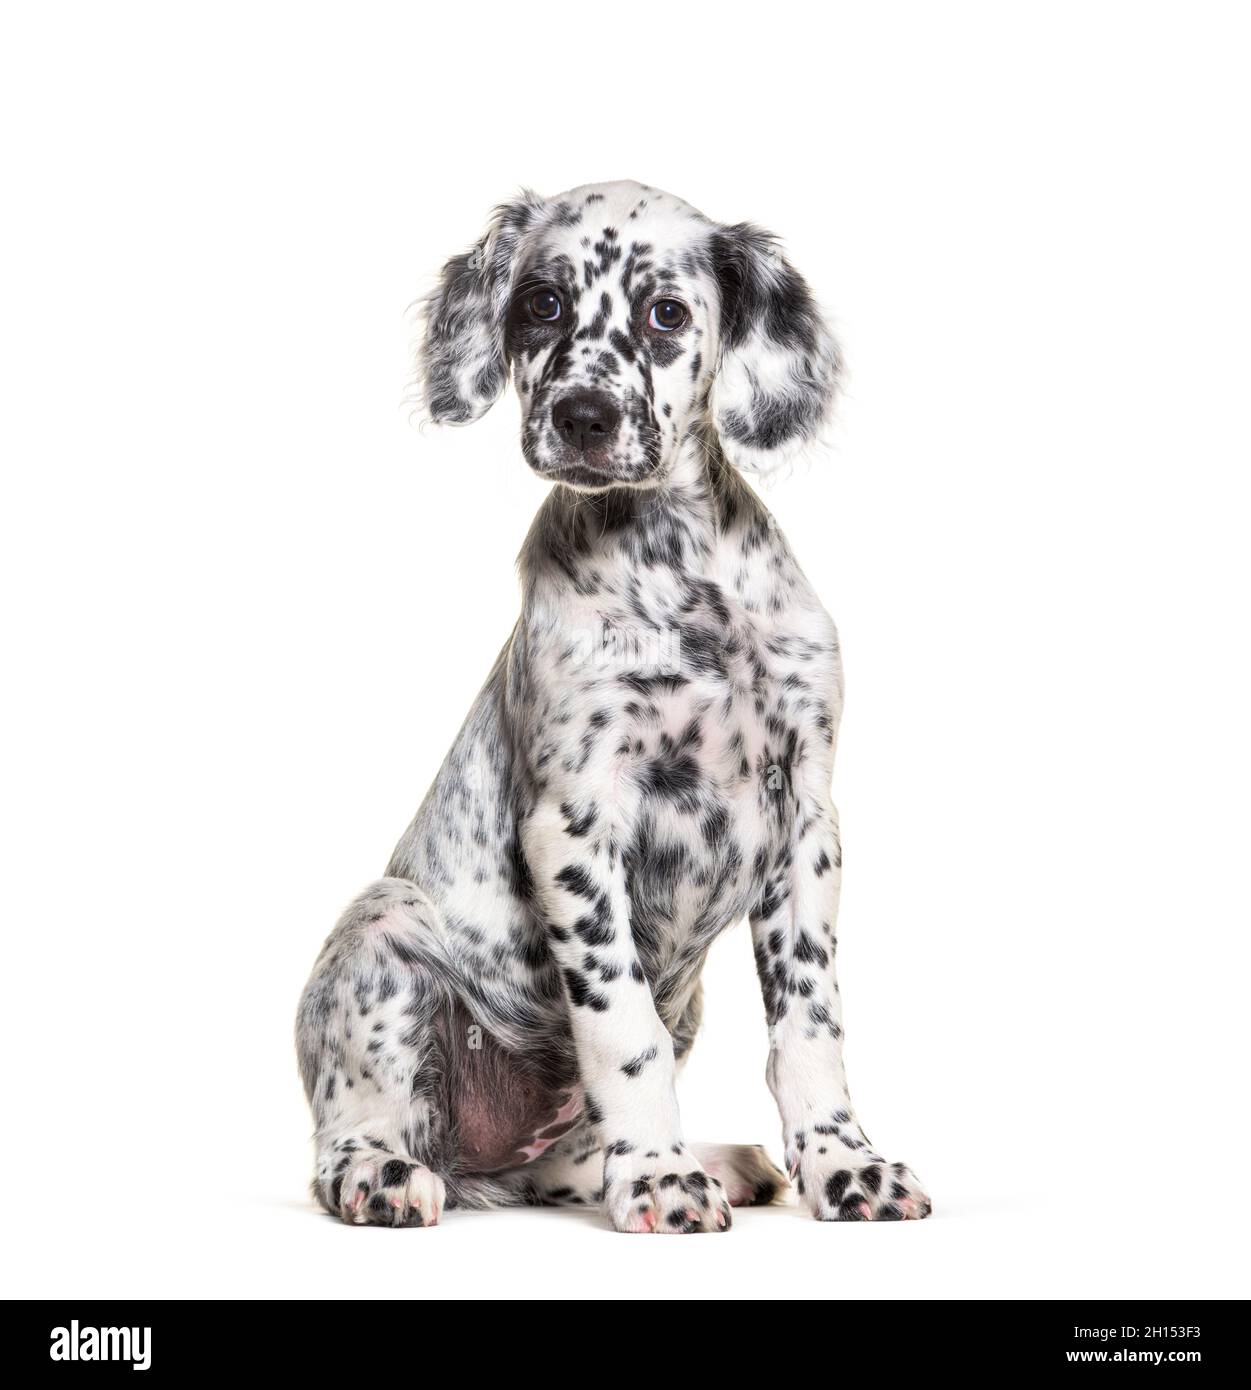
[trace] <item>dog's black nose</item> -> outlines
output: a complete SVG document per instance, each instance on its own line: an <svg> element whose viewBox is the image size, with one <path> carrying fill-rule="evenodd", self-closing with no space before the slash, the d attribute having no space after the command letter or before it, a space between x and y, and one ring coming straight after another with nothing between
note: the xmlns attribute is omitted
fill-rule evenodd
<svg viewBox="0 0 1251 1390"><path fill-rule="evenodd" d="M583 388L568 393L555 403L552 414L555 427L565 443L581 452L600 447L608 443L616 433L620 423L620 412L607 394L599 390Z"/></svg>

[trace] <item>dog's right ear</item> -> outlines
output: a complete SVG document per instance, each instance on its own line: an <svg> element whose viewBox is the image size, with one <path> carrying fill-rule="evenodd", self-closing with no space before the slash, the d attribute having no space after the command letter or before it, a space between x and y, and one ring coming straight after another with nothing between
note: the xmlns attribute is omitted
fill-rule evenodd
<svg viewBox="0 0 1251 1390"><path fill-rule="evenodd" d="M423 302L423 330L417 357L419 407L426 417L438 423L468 423L478 419L500 397L508 377L505 329L518 250L525 232L535 223L544 201L526 190L520 197L496 208L485 234L471 250L448 261L441 273L439 286Z"/></svg>

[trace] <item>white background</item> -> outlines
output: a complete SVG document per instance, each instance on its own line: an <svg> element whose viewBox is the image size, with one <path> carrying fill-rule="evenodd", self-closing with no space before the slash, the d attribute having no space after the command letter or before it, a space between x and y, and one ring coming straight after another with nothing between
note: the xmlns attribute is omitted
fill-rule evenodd
<svg viewBox="0 0 1251 1390"><path fill-rule="evenodd" d="M1221 5L657 5L48 5L7 8L0 51L3 152L4 754L4 1275L14 1295L894 1297L1247 1295L1247 517L1249 335L1246 20ZM515 552L544 491L520 460L513 396L470 430L415 432L403 408L414 298L504 196L625 176L670 189L713 216L772 227L837 318L852 371L836 448L765 494L843 632L849 689L835 785L847 853L840 953L853 1096L876 1144L918 1169L937 1206L924 1225L821 1226L791 1209L739 1213L726 1240L629 1241L577 1211L449 1215L437 1231L348 1230L315 1213L305 1194L312 1158L291 1040L294 1005L318 947L345 901L381 871L515 617ZM779 1144L748 933L740 926L718 943L708 968L708 1020L680 1089L690 1136Z"/></svg>

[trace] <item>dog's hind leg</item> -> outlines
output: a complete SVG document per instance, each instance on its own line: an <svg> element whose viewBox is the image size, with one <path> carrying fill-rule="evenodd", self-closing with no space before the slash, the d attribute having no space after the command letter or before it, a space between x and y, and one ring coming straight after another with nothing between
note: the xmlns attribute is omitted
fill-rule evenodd
<svg viewBox="0 0 1251 1390"><path fill-rule="evenodd" d="M781 1199L789 1187L788 1178L771 1162L762 1146L756 1145L702 1143L695 1142L690 1147L707 1173L719 1181L725 1189L730 1205L736 1207L770 1204Z"/></svg>
<svg viewBox="0 0 1251 1390"><path fill-rule="evenodd" d="M603 1152L601 1142L592 1125L582 1125L566 1136L552 1150L525 1170L530 1186L530 1200L539 1205L578 1205L599 1206L603 1195Z"/></svg>
<svg viewBox="0 0 1251 1390"><path fill-rule="evenodd" d="M559 1147L527 1169L531 1200L541 1205L597 1205L602 1201L603 1157L599 1140L588 1126L568 1136ZM790 1186L786 1177L770 1160L761 1145L693 1143L689 1146L707 1173L721 1183L732 1207L767 1205L781 1199Z"/></svg>
<svg viewBox="0 0 1251 1390"><path fill-rule="evenodd" d="M450 1162L444 1040L438 1024L451 1005L437 912L415 883L392 878L374 884L347 909L322 951L300 1003L297 1020L297 1044L301 1073L316 1123L314 1195L328 1211L353 1224L436 1225L446 1198L444 1179Z"/></svg>

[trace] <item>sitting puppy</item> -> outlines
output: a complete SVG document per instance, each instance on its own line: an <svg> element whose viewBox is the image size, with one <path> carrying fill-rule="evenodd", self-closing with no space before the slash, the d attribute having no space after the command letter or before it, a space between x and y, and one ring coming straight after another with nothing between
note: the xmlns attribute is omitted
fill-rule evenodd
<svg viewBox="0 0 1251 1390"><path fill-rule="evenodd" d="M316 1121L315 1194L327 1210L355 1224L434 1225L445 1206L598 1202L618 1231L682 1233L728 1229L732 1205L770 1202L787 1184L758 1147L688 1145L680 1121L673 1079L701 1019L701 967L716 936L748 915L771 1039L767 1078L782 1115L786 1163L810 1212L824 1221L924 1218L931 1205L912 1172L872 1151L854 1115L846 1086L834 955L841 858L837 819L828 794L842 691L837 633L770 516L737 470L773 470L818 434L836 392L840 356L805 283L757 227L715 224L678 199L629 181L584 187L549 200L528 194L498 209L479 244L449 262L427 305L418 384L432 420L468 424L489 409L511 373L523 407L522 452L533 471L555 482L523 546L523 613L384 876L351 904L324 946L298 1009L300 1069Z"/></svg>

